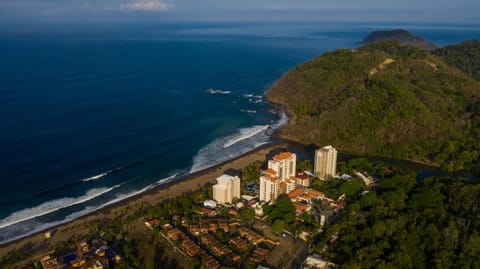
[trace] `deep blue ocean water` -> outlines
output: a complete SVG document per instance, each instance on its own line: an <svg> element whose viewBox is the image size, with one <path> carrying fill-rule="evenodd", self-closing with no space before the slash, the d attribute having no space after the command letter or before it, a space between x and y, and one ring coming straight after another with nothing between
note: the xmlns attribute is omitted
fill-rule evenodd
<svg viewBox="0 0 480 269"><path fill-rule="evenodd" d="M0 25L0 211L0 243L80 216L105 205L143 191L166 180L197 171L234 157L270 141L262 136L267 125L276 127L285 122L285 118L265 102L265 91L289 69L328 50L356 47L369 32L378 29L405 28L441 46L480 38L480 27L474 25L362 24L155 24L80 25ZM222 90L224 94L207 93L208 88Z"/></svg>

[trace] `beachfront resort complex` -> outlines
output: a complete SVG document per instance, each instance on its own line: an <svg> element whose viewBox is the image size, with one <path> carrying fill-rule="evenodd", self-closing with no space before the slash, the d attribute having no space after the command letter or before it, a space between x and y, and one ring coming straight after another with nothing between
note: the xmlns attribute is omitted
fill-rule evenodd
<svg viewBox="0 0 480 269"><path fill-rule="evenodd" d="M329 196L309 186L320 180L309 171L300 168L296 153L285 151L274 155L268 161L262 160L263 169L259 166L251 179L246 179L245 168L240 171L228 169L215 179L216 184L207 184L173 199L165 201L149 209L139 208L138 214L143 220L143 227L132 224L139 233L134 240L153 240L165 258L178 260L177 268L195 268L218 269L224 266L238 268L291 268L295 261L301 263L308 268L327 268L330 263L317 256L306 256L306 243L330 221L336 217L345 206L345 202L340 198ZM116 235L111 232L103 232L93 241L96 248L86 247L86 243L77 244L77 249L67 249L59 254L52 252L42 255L40 261L27 261L21 265L39 265L45 269L76 268L115 268L130 264L142 257L142 253L133 252L125 232ZM315 169L319 171L328 171L328 175L334 176L336 163L336 150L329 145L316 151L324 153L325 148L334 153L318 159L315 153ZM107 241L120 253L107 246ZM248 182L242 182L240 176Z"/></svg>
<svg viewBox="0 0 480 269"><path fill-rule="evenodd" d="M276 155L272 159L268 161L268 168L263 170L259 180L260 184L260 190L259 197L260 201L273 202L280 194L288 194L295 190L297 186L300 187L309 187L309 176L303 171L297 171L296 166L297 158L295 153L287 152L283 152ZM336 175L337 155L337 150L330 145L317 149L315 152L315 176L316 176L323 180Z"/></svg>

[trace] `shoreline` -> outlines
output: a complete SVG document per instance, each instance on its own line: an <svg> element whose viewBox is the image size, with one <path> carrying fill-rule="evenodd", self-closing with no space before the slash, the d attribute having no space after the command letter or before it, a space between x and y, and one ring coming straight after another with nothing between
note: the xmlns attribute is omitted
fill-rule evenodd
<svg viewBox="0 0 480 269"><path fill-rule="evenodd" d="M234 158L205 169L181 176L179 178L166 182L146 191L104 207L79 217L14 240L9 242L0 243L0 257L4 256L11 251L28 251L29 257L34 257L52 251L56 245L73 237L85 235L88 233L88 228L82 227L87 223L97 221L103 221L115 218L116 213L127 214L128 210L144 204L151 206L155 205L165 200L180 196L201 185L215 182L215 179L229 169L241 169L245 166L257 160L266 160L268 155L275 150L289 147L291 144L289 141L281 140L260 146ZM51 232L53 236L49 239L45 239L44 232Z"/></svg>

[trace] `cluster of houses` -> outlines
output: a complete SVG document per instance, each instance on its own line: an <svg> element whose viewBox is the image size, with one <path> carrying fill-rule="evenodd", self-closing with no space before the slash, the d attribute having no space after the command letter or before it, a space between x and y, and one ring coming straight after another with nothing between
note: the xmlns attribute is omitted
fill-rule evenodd
<svg viewBox="0 0 480 269"><path fill-rule="evenodd" d="M197 236L206 234L209 232L216 232L217 230L221 230L225 232L228 232L232 229L228 227L231 226L238 225L238 222L234 222L230 223L230 225L222 218L208 218L204 219L200 219L198 224L195 224L185 225L188 231L193 235Z"/></svg>
<svg viewBox="0 0 480 269"><path fill-rule="evenodd" d="M200 246L187 236L188 235L177 228L175 228L170 225L165 225L164 228L166 231L166 237L172 241L179 242L179 247L186 255L190 257L199 256L201 259L204 268L211 269L215 269L220 268L220 263L205 250L200 247Z"/></svg>
<svg viewBox="0 0 480 269"><path fill-rule="evenodd" d="M241 227L239 223L235 221L228 223L222 218L207 218L205 219L200 219L198 224L193 224L189 225L184 222L181 227L174 227L169 224L162 225L163 235L167 238L183 252L189 257L200 257L204 268L213 269L220 268L221 264L219 261L231 265L235 265L241 263L242 257L239 253L246 253L250 247L256 247L248 258L255 263L260 263L269 255L270 249L263 247L258 247L257 244L264 243L273 246L279 244L245 227ZM234 232L239 235L227 241L229 245L220 242L213 234L220 230L228 234ZM159 220L155 219L146 222L145 224L152 229L158 227L160 224Z"/></svg>
<svg viewBox="0 0 480 269"><path fill-rule="evenodd" d="M110 264L121 261L121 259L107 244L104 240L99 239L95 239L89 242L85 241L78 243L75 251L62 257L56 257L52 254L43 255L40 259L40 263L43 269L69 269L67 268L76 269L102 269L109 268Z"/></svg>
<svg viewBox="0 0 480 269"><path fill-rule="evenodd" d="M213 254L218 257L222 257L224 261L225 261L230 264L235 264L240 262L241 260L241 256L235 252L228 246L224 244L223 244L219 241L211 234L205 234L200 237L200 241L206 246L210 249Z"/></svg>

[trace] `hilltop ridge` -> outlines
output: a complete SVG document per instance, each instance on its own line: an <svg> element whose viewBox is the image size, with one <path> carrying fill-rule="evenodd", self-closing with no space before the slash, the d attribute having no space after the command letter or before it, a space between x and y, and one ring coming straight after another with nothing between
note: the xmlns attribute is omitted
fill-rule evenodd
<svg viewBox="0 0 480 269"><path fill-rule="evenodd" d="M308 144L312 143L318 145L333 144L343 151L369 155L386 156L442 166L451 170L458 170L478 167L480 130L480 83L466 73L425 49L403 45L396 41L381 41L354 49L341 49L326 53L310 61L295 67L274 84L268 93L269 100L285 106L291 117L289 124L281 128L278 133L280 137Z"/></svg>
<svg viewBox="0 0 480 269"><path fill-rule="evenodd" d="M403 29L395 29L393 30L386 30L382 31L382 30L375 31L368 35L362 42L364 45L382 41L390 40L394 40L398 41L401 45L410 45L422 48L429 50L433 50L437 47L432 43L420 37L415 35L408 31Z"/></svg>

